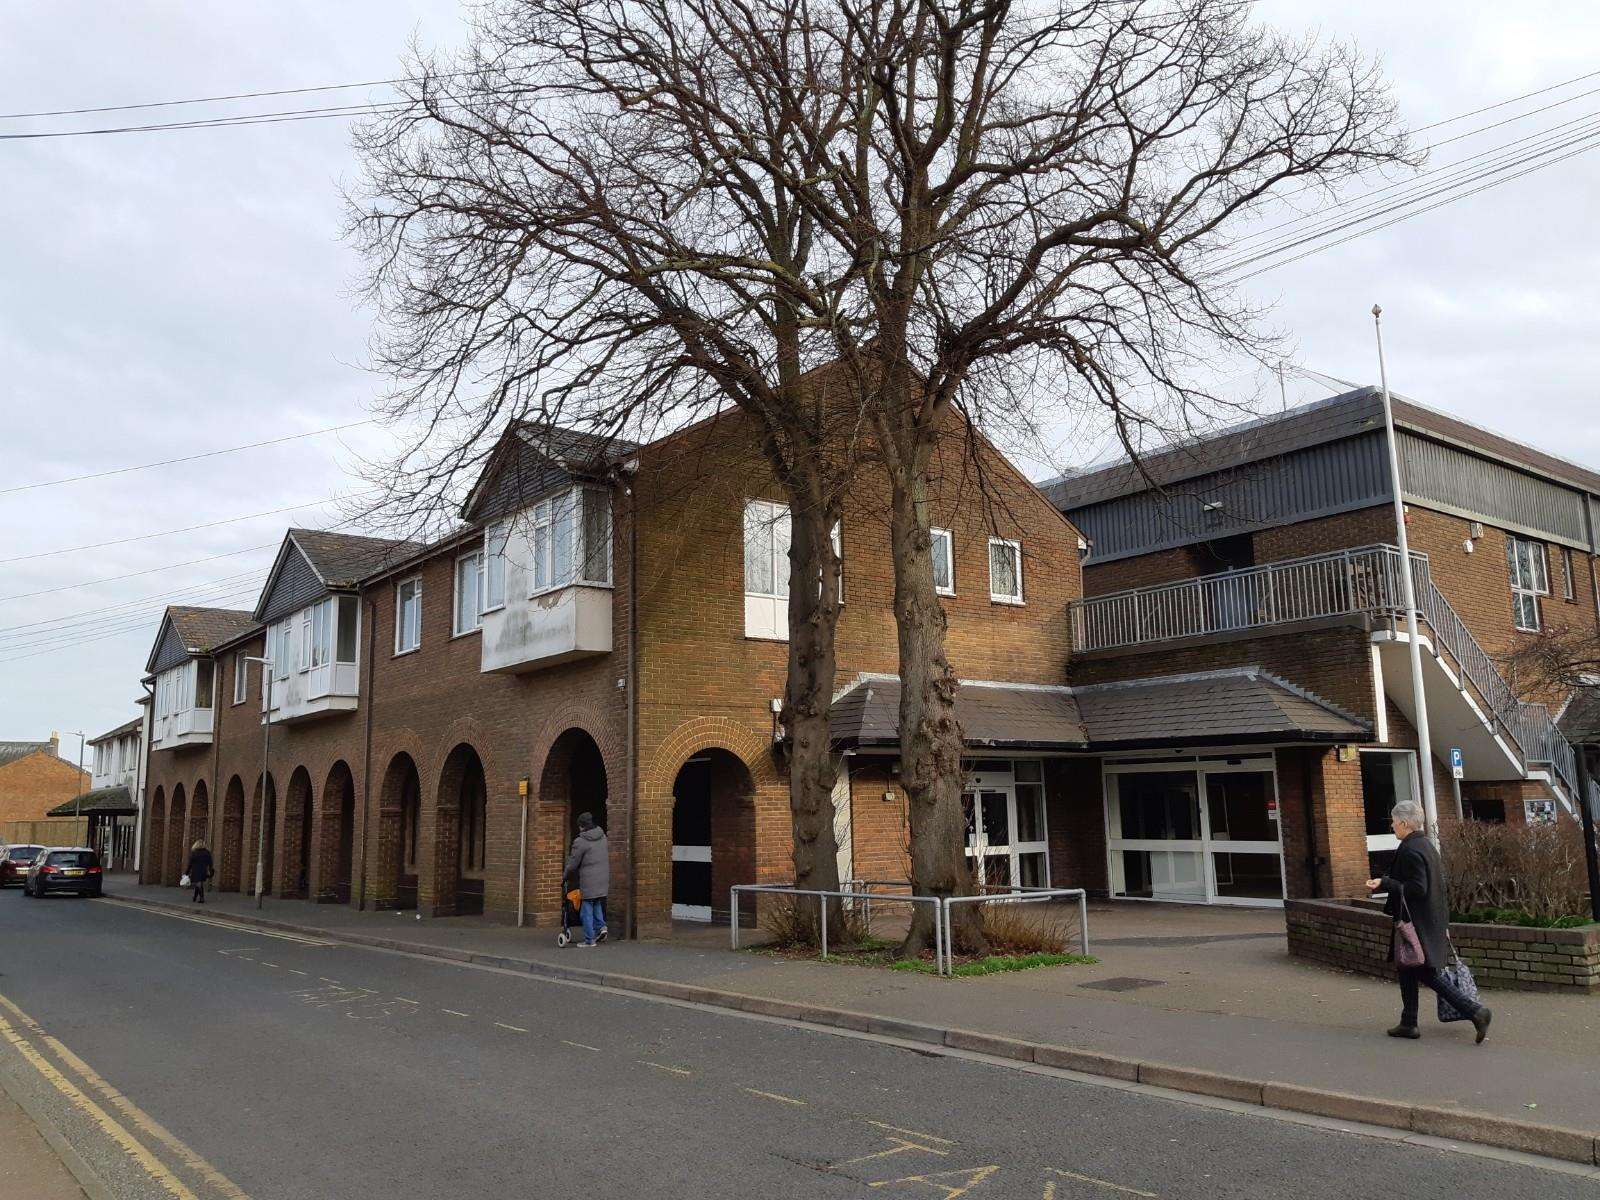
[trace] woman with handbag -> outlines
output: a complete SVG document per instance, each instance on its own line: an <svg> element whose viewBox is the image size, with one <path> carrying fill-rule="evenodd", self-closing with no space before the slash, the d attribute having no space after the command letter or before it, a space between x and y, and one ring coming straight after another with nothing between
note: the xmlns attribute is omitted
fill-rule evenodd
<svg viewBox="0 0 1600 1200"><path fill-rule="evenodd" d="M1387 1031L1390 1037L1412 1039L1420 1037L1418 1026L1419 984L1431 988L1444 1003L1474 1024L1477 1044L1484 1042L1493 1013L1457 987L1451 968L1454 957L1449 940L1449 915L1447 889L1438 850L1423 831L1424 815L1420 805L1407 799L1391 809L1391 825L1400 844L1386 876L1366 881L1369 892L1387 892L1385 911L1394 920L1389 957L1397 965L1402 1001L1401 1023Z"/></svg>
<svg viewBox="0 0 1600 1200"><path fill-rule="evenodd" d="M184 878L193 890L192 902L205 903L205 884L214 875L212 855L203 840L198 840L193 844L187 863Z"/></svg>

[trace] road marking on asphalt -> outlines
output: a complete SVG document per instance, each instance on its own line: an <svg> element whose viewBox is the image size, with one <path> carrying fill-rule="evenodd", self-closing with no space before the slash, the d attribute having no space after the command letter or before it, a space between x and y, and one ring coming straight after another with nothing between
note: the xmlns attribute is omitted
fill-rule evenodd
<svg viewBox="0 0 1600 1200"><path fill-rule="evenodd" d="M66 1097L73 1107L84 1113L98 1126L161 1187L178 1200L197 1200L196 1196L130 1132L68 1079L33 1047L4 1017L0 1017L0 1033L39 1074Z"/></svg>
<svg viewBox="0 0 1600 1200"><path fill-rule="evenodd" d="M278 939L308 946L327 947L334 945L331 941L283 931L264 929L225 919L216 919L188 913L173 912L143 905L134 905L138 910L153 915L226 929L233 932ZM106 900L102 903L119 903L113 900Z"/></svg>
<svg viewBox="0 0 1600 1200"><path fill-rule="evenodd" d="M978 1167L959 1169L904 1177L868 1183L869 1187L880 1188L912 1183L924 1185L943 1193L945 1200L951 1200L966 1194L1000 1169L997 1164ZM944 1183L943 1180L959 1181L959 1186Z"/></svg>
<svg viewBox="0 0 1600 1200"><path fill-rule="evenodd" d="M260 960L259 966L260 965L271 968L276 968L280 965L269 961Z"/></svg>
<svg viewBox="0 0 1600 1200"><path fill-rule="evenodd" d="M742 1089L748 1093L763 1098L796 1106L807 1106L804 1100L747 1087Z"/></svg>
<svg viewBox="0 0 1600 1200"><path fill-rule="evenodd" d="M290 973L301 976L307 976L308 973L304 971L291 968L288 969Z"/></svg>
<svg viewBox="0 0 1600 1200"><path fill-rule="evenodd" d="M449 1015L470 1019L470 1014L456 1010L442 1009L440 1011Z"/></svg>
<svg viewBox="0 0 1600 1200"><path fill-rule="evenodd" d="M340 981L326 977L318 976L319 980L325 983L339 985Z"/></svg>
<svg viewBox="0 0 1600 1200"><path fill-rule="evenodd" d="M1157 1200L1156 1194L1058 1168L1046 1168L1051 1172L1062 1177L1112 1191L1144 1198L1148 1200ZM1053 1200L1055 1193L1054 1180L1047 1181L1043 1200Z"/></svg>
<svg viewBox="0 0 1600 1200"><path fill-rule="evenodd" d="M856 1157L833 1165L830 1169L836 1169L855 1164L893 1156L911 1151L927 1152L936 1156L947 1157L950 1151L913 1142L894 1136L886 1136L886 1140L891 1143L890 1148L873 1153Z"/></svg>
<svg viewBox="0 0 1600 1200"><path fill-rule="evenodd" d="M688 1076L693 1075L691 1071L687 1069L647 1060L635 1060L641 1064L652 1067L659 1070L676 1074L682 1076Z"/></svg>
<svg viewBox="0 0 1600 1200"><path fill-rule="evenodd" d="M393 998L399 1002L415 1005L421 1004L416 1000L398 996Z"/></svg>
<svg viewBox="0 0 1600 1200"><path fill-rule="evenodd" d="M563 1039L562 1044L591 1051L599 1052L601 1048L594 1046Z"/></svg>
<svg viewBox="0 0 1600 1200"><path fill-rule="evenodd" d="M519 1033L525 1033L529 1032L527 1029L496 1021L494 1023L497 1027Z"/></svg>
<svg viewBox="0 0 1600 1200"><path fill-rule="evenodd" d="M937 1136L887 1124L876 1120L867 1120L866 1123L876 1128L893 1133L902 1134L925 1141L930 1141L946 1145L957 1145L955 1141Z"/></svg>

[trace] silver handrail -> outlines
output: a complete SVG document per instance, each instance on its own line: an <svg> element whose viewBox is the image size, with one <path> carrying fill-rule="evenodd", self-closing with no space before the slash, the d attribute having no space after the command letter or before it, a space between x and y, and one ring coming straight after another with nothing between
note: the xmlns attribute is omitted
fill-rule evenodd
<svg viewBox="0 0 1600 1200"><path fill-rule="evenodd" d="M828 958L827 903L829 898L911 904L914 911L916 904L929 904L934 908L936 973L943 974L942 965L946 960L943 938L944 926L938 897L933 896L873 894L863 890L800 889L786 884L741 884L730 887L730 910L733 916L730 932L731 949L738 950L740 946L738 898L740 893L760 893L818 897L820 926L820 959Z"/></svg>

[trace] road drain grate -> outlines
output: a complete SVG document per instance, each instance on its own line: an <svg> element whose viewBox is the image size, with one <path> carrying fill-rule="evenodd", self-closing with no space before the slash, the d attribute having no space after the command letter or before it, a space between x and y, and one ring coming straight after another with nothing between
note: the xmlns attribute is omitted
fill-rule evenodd
<svg viewBox="0 0 1600 1200"><path fill-rule="evenodd" d="M1080 988L1104 990L1115 992L1123 992L1163 985L1166 981L1162 980L1133 977L1114 977L1081 984Z"/></svg>

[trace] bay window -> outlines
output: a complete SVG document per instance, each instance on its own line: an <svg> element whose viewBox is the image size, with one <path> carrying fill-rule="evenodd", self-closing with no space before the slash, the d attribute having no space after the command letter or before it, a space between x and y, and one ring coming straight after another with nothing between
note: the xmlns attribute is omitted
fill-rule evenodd
<svg viewBox="0 0 1600 1200"><path fill-rule="evenodd" d="M486 527L482 557L482 580L480 585L482 596L482 612L489 612L504 607L506 602L505 585L505 555L511 524L509 520L502 520Z"/></svg>
<svg viewBox="0 0 1600 1200"><path fill-rule="evenodd" d="M532 510L533 595L576 584L609 585L612 581L610 492L601 489L580 487L536 503Z"/></svg>

